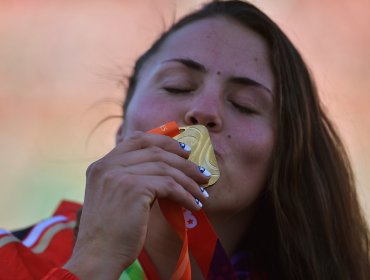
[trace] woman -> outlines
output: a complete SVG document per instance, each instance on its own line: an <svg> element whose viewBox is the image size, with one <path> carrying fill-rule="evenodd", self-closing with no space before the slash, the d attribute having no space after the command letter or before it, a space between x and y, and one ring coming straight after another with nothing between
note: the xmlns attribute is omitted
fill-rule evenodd
<svg viewBox="0 0 370 280"><path fill-rule="evenodd" d="M117 134L117 146L111 152L88 168L86 192L78 236L72 257L64 267L64 276L86 279L116 279L144 250L160 279L171 279L183 243L164 219L157 199L166 199L194 212L203 208L229 258L247 255L247 262L238 276L248 279L249 271L261 278L284 279L370 279L369 234L357 200L352 172L341 142L321 107L316 90L301 56L283 33L267 16L250 4L237 1L220 2L216 1L183 18L162 35L137 62L130 81L124 106L124 120ZM188 160L189 150L170 137L144 133L169 121L175 121L181 125L201 124L207 127L214 147L221 175L219 181L205 192L202 187L207 184L209 176ZM203 279L201 272L192 258L191 267L193 279Z"/></svg>

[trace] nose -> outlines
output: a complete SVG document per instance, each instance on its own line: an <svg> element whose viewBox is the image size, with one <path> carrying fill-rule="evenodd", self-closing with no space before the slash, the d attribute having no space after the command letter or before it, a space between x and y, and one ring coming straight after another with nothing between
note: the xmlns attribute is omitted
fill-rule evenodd
<svg viewBox="0 0 370 280"><path fill-rule="evenodd" d="M186 125L195 125L200 124L205 126L211 131L216 132L221 130L223 125L222 109L222 105L220 100L218 100L218 97L214 95L199 95L190 105L190 106L186 112L184 117L184 121Z"/></svg>

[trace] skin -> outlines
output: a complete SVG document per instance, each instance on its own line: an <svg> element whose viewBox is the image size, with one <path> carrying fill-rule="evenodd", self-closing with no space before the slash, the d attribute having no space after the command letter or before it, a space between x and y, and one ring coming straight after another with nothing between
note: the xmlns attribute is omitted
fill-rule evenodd
<svg viewBox="0 0 370 280"><path fill-rule="evenodd" d="M106 156L90 166L87 172L87 187L79 234L73 256L65 267L83 279L93 276L97 279L115 279L137 256L144 245L163 279L169 279L177 258L181 244L163 219L156 202L157 197L168 198L195 212L199 208L193 197L200 199L208 216L227 252L231 254L247 228L249 218L252 217L256 199L264 187L271 160L274 143L274 87L274 78L269 61L269 52L265 42L258 34L232 21L222 18L214 18L199 21L184 27L170 36L158 52L147 62L139 75L139 83L125 116L125 120L117 135L117 146ZM221 173L219 181L208 190L210 196L207 200L199 190L199 186L206 183L208 179L198 171L197 166L186 160L188 153L181 149L176 141L166 136L147 134L143 132L173 120L180 125L202 124L208 127ZM193 274L197 279L198 270L194 267Z"/></svg>

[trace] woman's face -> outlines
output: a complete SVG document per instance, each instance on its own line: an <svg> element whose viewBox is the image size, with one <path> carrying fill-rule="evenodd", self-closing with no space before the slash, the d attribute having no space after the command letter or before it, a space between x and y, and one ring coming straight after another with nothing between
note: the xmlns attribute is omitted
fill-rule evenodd
<svg viewBox="0 0 370 280"><path fill-rule="evenodd" d="M182 28L170 36L155 55L147 61L139 75L139 81L127 112L121 137L126 136L137 130L146 131L170 121L175 121L181 126L197 123L207 126L215 151L221 174L219 181L213 186L207 189L211 197L203 208L210 213L222 213L231 215L247 209L255 201L265 184L274 144L274 92L274 78L269 60L269 51L265 42L258 34L230 20L223 18L212 18L195 22Z"/></svg>

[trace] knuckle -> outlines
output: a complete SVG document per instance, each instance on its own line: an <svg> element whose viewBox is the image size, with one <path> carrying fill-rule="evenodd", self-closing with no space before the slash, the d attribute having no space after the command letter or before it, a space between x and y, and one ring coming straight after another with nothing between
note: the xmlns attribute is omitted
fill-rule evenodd
<svg viewBox="0 0 370 280"><path fill-rule="evenodd" d="M120 177L119 181L119 185L121 189L125 194L126 197L130 197L132 199L130 200L135 200L139 198L142 198L147 196L151 197L153 192L150 188L149 184L139 184L140 180L138 176L131 174L124 174Z"/></svg>
<svg viewBox="0 0 370 280"><path fill-rule="evenodd" d="M162 150L162 149L157 146L153 146L149 148L150 152L155 155L160 154Z"/></svg>
<svg viewBox="0 0 370 280"><path fill-rule="evenodd" d="M185 159L182 159L183 165L183 169L184 173L191 176L192 177L200 174L200 173L197 169L197 165L190 161Z"/></svg>
<svg viewBox="0 0 370 280"><path fill-rule="evenodd" d="M164 182L167 187L168 187L170 191L172 191L176 189L178 184L177 183L171 176L165 176L164 178Z"/></svg>
<svg viewBox="0 0 370 280"><path fill-rule="evenodd" d="M165 170L169 168L169 165L167 163L160 161L162 162L158 162L157 165L158 169L161 170Z"/></svg>
<svg viewBox="0 0 370 280"><path fill-rule="evenodd" d="M131 142L137 144L141 144L141 145L145 143L145 141L143 137L144 133L139 131L134 131L129 137L128 135L127 142Z"/></svg>
<svg viewBox="0 0 370 280"><path fill-rule="evenodd" d="M197 168L196 164L195 164L192 162L188 160L185 160L184 158L185 171L188 173L193 173L195 170L197 174L199 171L198 172Z"/></svg>
<svg viewBox="0 0 370 280"><path fill-rule="evenodd" d="M121 174L120 177L120 185L124 185L122 186L129 185L135 185L137 181L136 178L137 177L133 175L128 173L124 173L126 174Z"/></svg>
<svg viewBox="0 0 370 280"><path fill-rule="evenodd" d="M111 183L116 180L117 176L116 172L112 171L107 171L109 172L104 173L104 181L108 183Z"/></svg>
<svg viewBox="0 0 370 280"><path fill-rule="evenodd" d="M144 132L138 131L134 131L129 138L134 139L140 139L142 137L143 133Z"/></svg>
<svg viewBox="0 0 370 280"><path fill-rule="evenodd" d="M105 169L106 167L106 163L103 162L105 161L99 160L89 165L86 171L86 176L88 176L88 177L93 175L102 173Z"/></svg>
<svg viewBox="0 0 370 280"><path fill-rule="evenodd" d="M163 158L162 153L163 152L162 149L156 146L153 146L148 149L151 155L151 157L152 159L160 161Z"/></svg>

